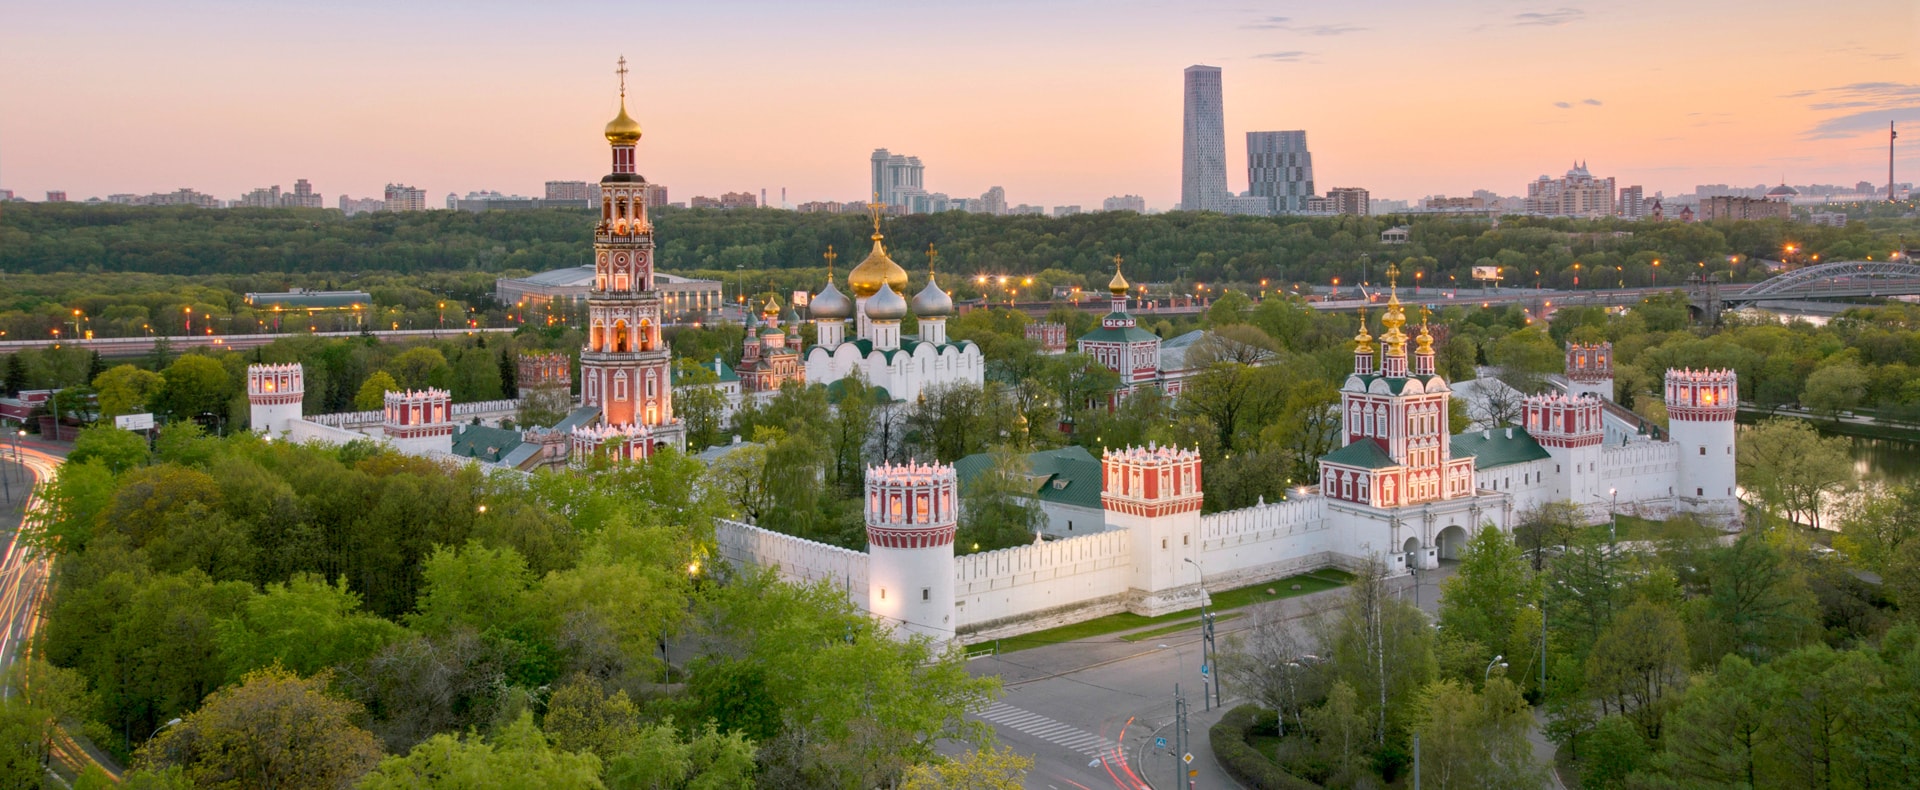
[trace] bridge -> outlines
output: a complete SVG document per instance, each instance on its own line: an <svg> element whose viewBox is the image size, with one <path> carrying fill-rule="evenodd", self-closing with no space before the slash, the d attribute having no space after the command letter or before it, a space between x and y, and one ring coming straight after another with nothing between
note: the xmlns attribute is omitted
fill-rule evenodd
<svg viewBox="0 0 1920 790"><path fill-rule="evenodd" d="M1841 299L1858 299L1920 294L1920 265L1888 261L1841 261L1810 266L1787 272L1735 292L1722 293L1720 299L1726 307L1752 306L1768 303Z"/></svg>
<svg viewBox="0 0 1920 790"><path fill-rule="evenodd" d="M22 349L64 346L74 346L97 352L104 358L125 358L150 354L158 343L165 343L170 351L175 354L191 349L217 349L248 350L268 345L282 339L298 337L349 338L369 335L383 342L393 342L477 334L512 333L520 327L507 327L413 330L399 330L280 333L124 337L79 339L64 338L0 341L0 355L10 354Z"/></svg>

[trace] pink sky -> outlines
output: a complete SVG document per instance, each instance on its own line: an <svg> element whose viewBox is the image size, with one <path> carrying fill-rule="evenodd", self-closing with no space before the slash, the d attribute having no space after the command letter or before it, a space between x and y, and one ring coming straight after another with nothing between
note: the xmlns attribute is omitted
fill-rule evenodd
<svg viewBox="0 0 1920 790"><path fill-rule="evenodd" d="M1105 196L1132 193L1163 209L1179 197L1182 68L1200 62L1224 68L1230 187L1245 190L1244 132L1306 128L1320 188L1357 185L1394 199L1485 188L1516 195L1530 179L1584 158L1596 174L1674 194L1704 183L1885 182L1887 119L1899 119L1920 143L1920 67L1910 52L1920 30L1912 0L1693 2L1357 2L1343 5L1261 2L975 2L970 4L743 2L671 3L346 2L301 4L195 0L173 4L116 2L15 4L0 36L0 185L33 200L54 188L78 198L191 187L224 199L305 176L333 206L337 195L374 196L390 180L425 188L435 206L450 192L490 189L538 196L546 180L595 180L609 168L599 129L615 110L614 59L624 53L633 66L630 109L646 128L639 169L682 201L693 195L787 187L790 201L863 198L868 154L877 146L923 158L929 189L969 197L1000 184L1014 203L1098 205ZM1900 181L1916 181L1920 147L1902 148Z"/></svg>

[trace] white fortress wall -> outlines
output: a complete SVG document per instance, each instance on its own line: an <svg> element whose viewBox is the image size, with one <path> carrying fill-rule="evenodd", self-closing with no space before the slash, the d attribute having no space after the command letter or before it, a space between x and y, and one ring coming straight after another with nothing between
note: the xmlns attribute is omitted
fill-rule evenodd
<svg viewBox="0 0 1920 790"><path fill-rule="evenodd" d="M293 420L289 426L288 436L290 440L298 443L315 442L330 445L340 445L357 440L370 439L376 441L383 441L378 437L307 419Z"/></svg>
<svg viewBox="0 0 1920 790"><path fill-rule="evenodd" d="M1043 529L1048 536L1059 538L1069 538L1104 532L1107 528L1104 508L1090 508L1053 502L1041 501L1039 505L1046 522Z"/></svg>
<svg viewBox="0 0 1920 790"><path fill-rule="evenodd" d="M520 402L517 398L491 401L452 404L451 413L455 424L467 424L477 417L486 425L498 427L500 420L516 418ZM307 416L306 420L326 426L349 429L364 429L379 427L384 419L384 410L371 410Z"/></svg>
<svg viewBox="0 0 1920 790"><path fill-rule="evenodd" d="M1201 516L1199 564L1204 568L1206 585L1214 589L1230 588L1334 565L1332 552L1336 551L1323 497L1315 495Z"/></svg>
<svg viewBox="0 0 1920 790"><path fill-rule="evenodd" d="M868 554L782 534L732 520L715 519L716 541L721 557L734 565L776 568L782 579L799 584L810 584L824 579L848 591L849 597L862 609L866 608L868 592Z"/></svg>
<svg viewBox="0 0 1920 790"><path fill-rule="evenodd" d="M1538 506L1545 502L1570 498L1569 492L1562 490L1559 469L1563 462L1554 458L1538 460L1500 466L1490 470L1477 470L1475 474L1477 489L1495 491L1508 495L1513 502L1513 509L1516 514Z"/></svg>
<svg viewBox="0 0 1920 790"><path fill-rule="evenodd" d="M971 636L1009 636L1123 610L1131 574L1131 535L1126 529L955 557L955 593L957 629Z"/></svg>
<svg viewBox="0 0 1920 790"><path fill-rule="evenodd" d="M1620 512L1663 517L1675 508L1675 487L1679 469L1681 445L1670 442L1636 442L1623 446L1606 446L1603 451L1601 466L1601 489L1617 489ZM1605 520L1608 511L1602 506L1595 520ZM1732 464L1731 460L1709 459L1713 462Z"/></svg>

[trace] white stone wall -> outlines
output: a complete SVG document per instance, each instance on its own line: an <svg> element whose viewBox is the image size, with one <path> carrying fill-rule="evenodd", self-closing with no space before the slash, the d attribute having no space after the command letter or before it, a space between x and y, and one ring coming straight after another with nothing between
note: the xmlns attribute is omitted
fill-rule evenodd
<svg viewBox="0 0 1920 790"><path fill-rule="evenodd" d="M1557 471L1575 462L1562 456L1508 465L1485 470L1475 469L1475 489L1501 493L1510 497L1515 512L1521 512L1547 501L1566 499L1571 496L1565 484L1570 473Z"/></svg>
<svg viewBox="0 0 1920 790"><path fill-rule="evenodd" d="M1306 496L1291 500L1201 516L1199 565L1204 569L1206 585L1211 589L1231 588L1330 565L1329 552L1335 550L1323 496Z"/></svg>
<svg viewBox="0 0 1920 790"><path fill-rule="evenodd" d="M289 426L288 435L289 440L299 443L318 442L329 445L341 445L355 440L368 439L382 442L380 438L309 420L294 420ZM378 415L382 412L371 412Z"/></svg>
<svg viewBox="0 0 1920 790"><path fill-rule="evenodd" d="M834 586L848 591L849 599L863 610L867 608L869 564L868 554L774 532L732 520L716 519L716 540L721 557L733 564L776 568L782 579L795 583L808 584L827 579Z"/></svg>
<svg viewBox="0 0 1920 790"><path fill-rule="evenodd" d="M1603 449L1599 490L1617 489L1620 512L1653 517L1662 517L1672 512L1675 498L1681 446L1670 442L1637 442L1622 446L1608 446ZM1609 503L1585 502L1590 510L1598 509L1595 521L1606 520ZM1733 463L1729 458L1726 462L1730 468Z"/></svg>
<svg viewBox="0 0 1920 790"><path fill-rule="evenodd" d="M956 620L962 638L978 638L1022 633L1124 610L1131 569L1130 536L1123 529L1098 534L956 557L954 561Z"/></svg>

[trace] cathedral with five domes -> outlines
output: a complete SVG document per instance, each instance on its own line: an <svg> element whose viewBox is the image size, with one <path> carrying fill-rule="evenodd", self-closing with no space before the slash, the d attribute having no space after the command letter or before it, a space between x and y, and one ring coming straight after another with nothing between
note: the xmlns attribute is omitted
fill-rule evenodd
<svg viewBox="0 0 1920 790"><path fill-rule="evenodd" d="M872 252L847 275L851 298L839 290L830 271L827 286L810 300L809 313L815 324L816 344L805 351L805 380L828 385L859 372L870 385L882 389L889 400L914 401L930 388L951 384L983 384L984 364L980 348L969 340L951 341L946 336L946 321L956 310L950 295L938 286L930 263L926 284L910 300L904 296L909 287L909 274L888 255L880 229L881 204L873 204ZM902 335L902 320L911 315L917 320L917 334ZM847 337L847 320L854 321L854 336ZM929 249L929 261L937 259L934 251Z"/></svg>

